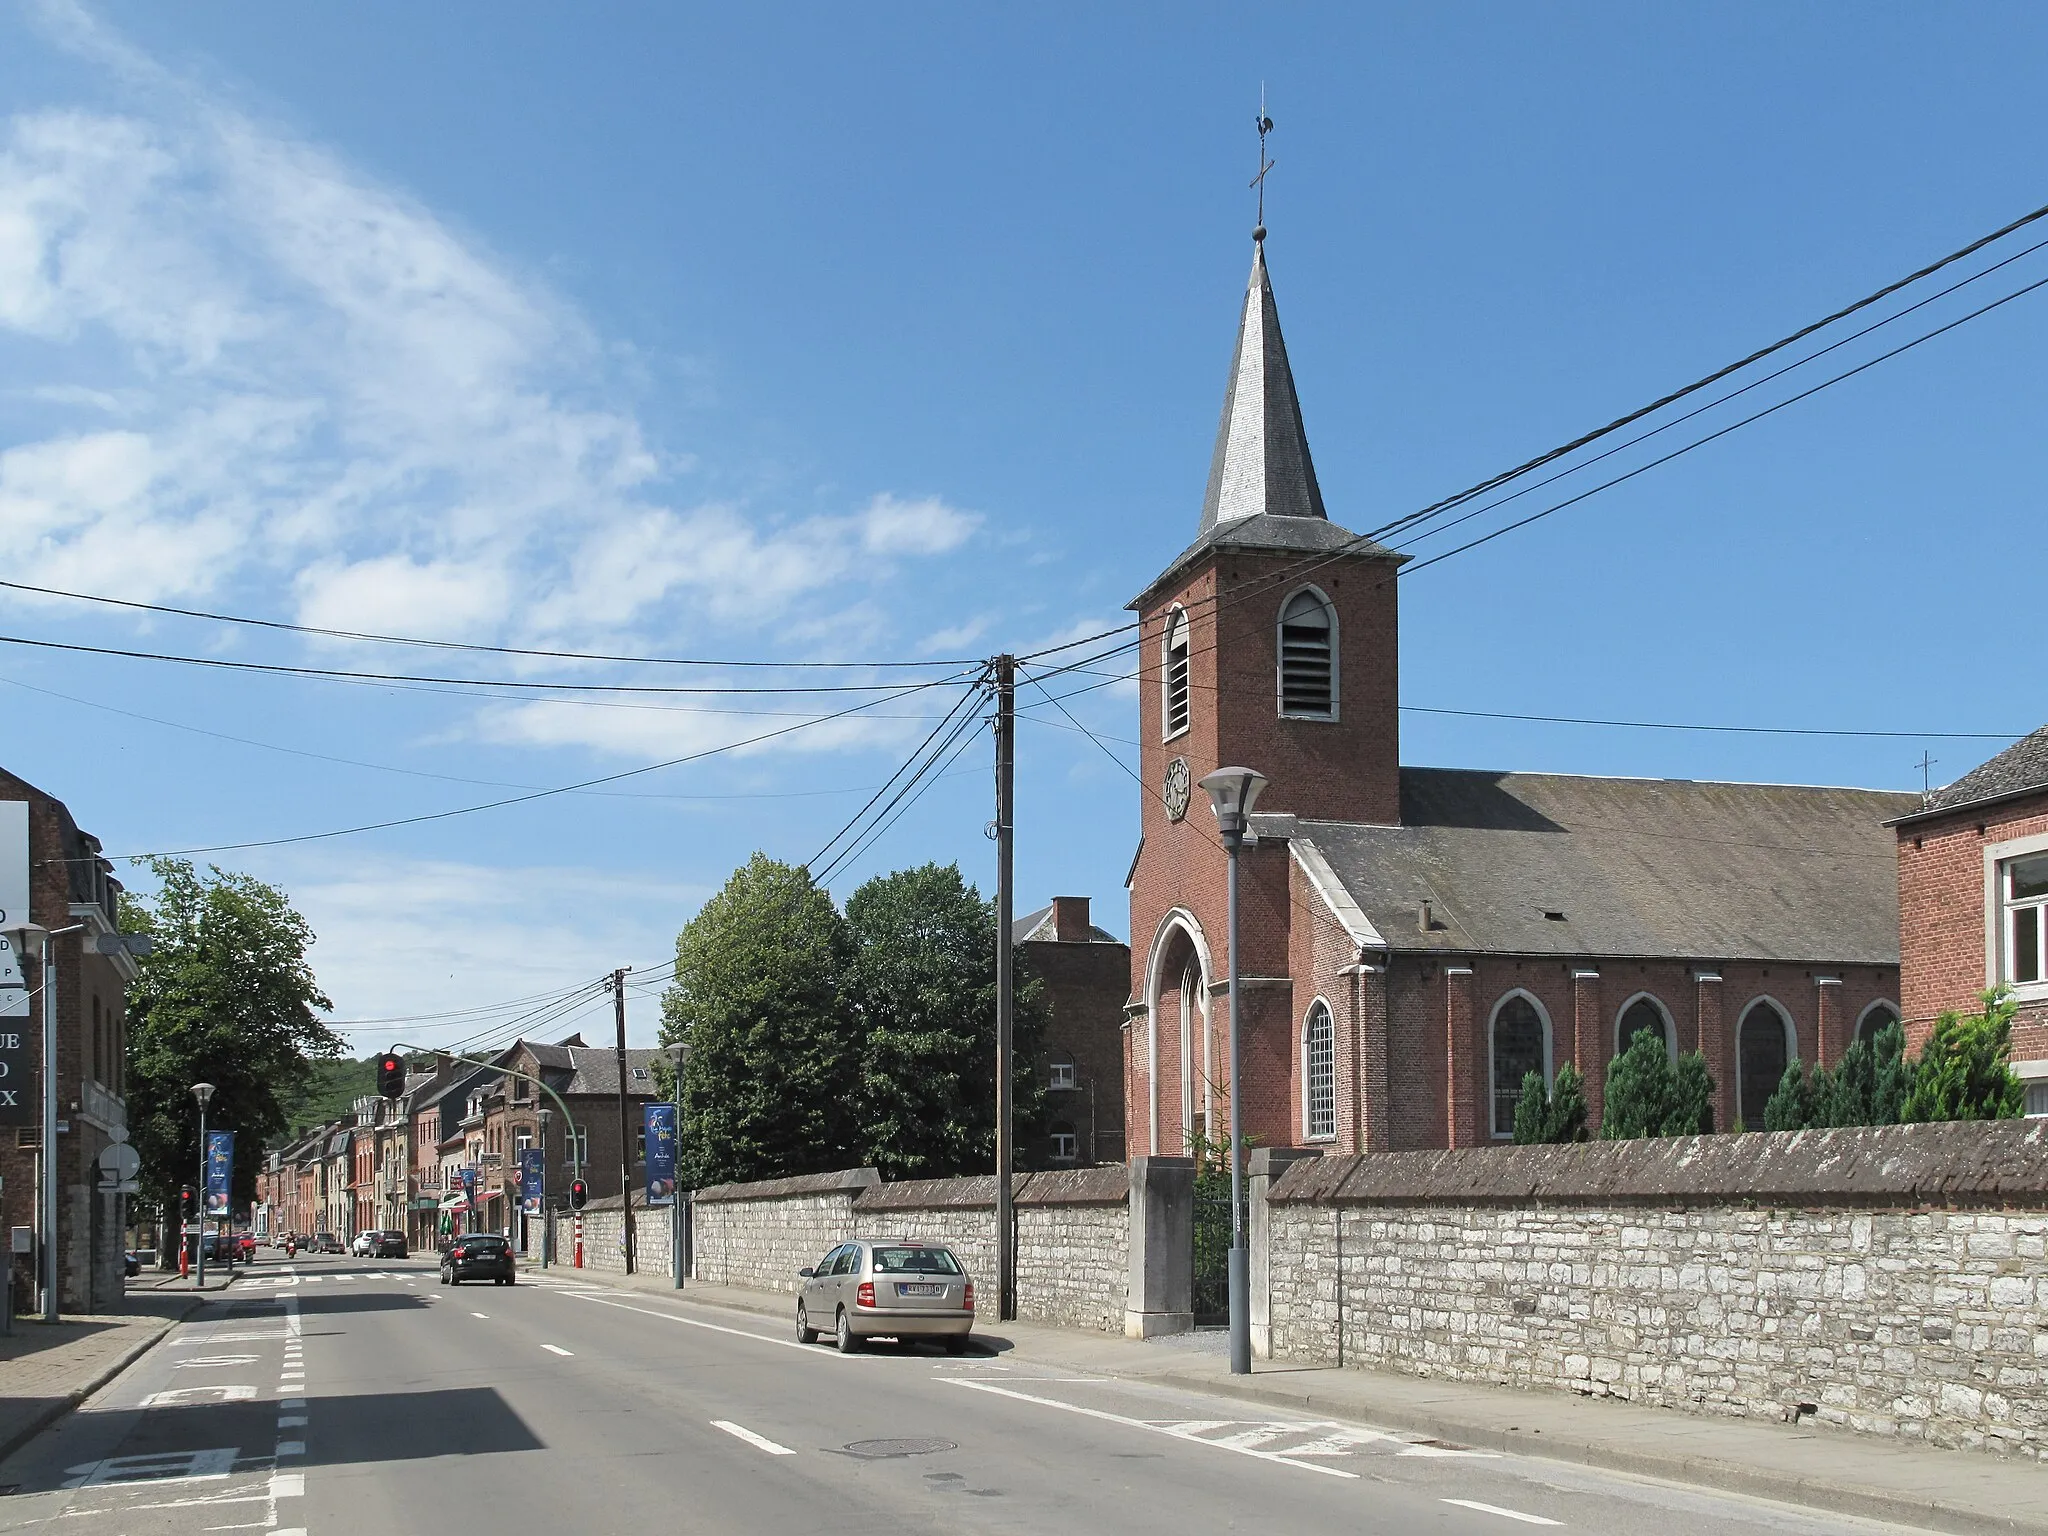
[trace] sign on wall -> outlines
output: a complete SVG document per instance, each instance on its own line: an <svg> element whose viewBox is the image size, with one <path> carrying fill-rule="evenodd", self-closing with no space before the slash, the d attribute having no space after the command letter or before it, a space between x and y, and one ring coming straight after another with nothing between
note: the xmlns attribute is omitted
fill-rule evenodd
<svg viewBox="0 0 2048 1536"><path fill-rule="evenodd" d="M643 1105L644 1123L646 1202L649 1207L672 1205L675 1197L676 1145L676 1104L656 1101Z"/></svg>
<svg viewBox="0 0 2048 1536"><path fill-rule="evenodd" d="M205 1211L208 1218L226 1218L230 1213L234 1132L214 1130L207 1133Z"/></svg>

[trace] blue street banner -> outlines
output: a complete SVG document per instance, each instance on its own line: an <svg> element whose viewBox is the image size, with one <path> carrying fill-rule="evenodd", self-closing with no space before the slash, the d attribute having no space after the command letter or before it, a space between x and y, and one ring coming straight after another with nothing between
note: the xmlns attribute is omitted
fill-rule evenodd
<svg viewBox="0 0 2048 1536"><path fill-rule="evenodd" d="M208 1217L227 1217L230 1213L234 1132L215 1130L207 1133L205 1211Z"/></svg>
<svg viewBox="0 0 2048 1536"><path fill-rule="evenodd" d="M521 1165L519 1179L522 1208L528 1215L539 1215L543 1209L544 1179L544 1162L542 1148L528 1147L521 1152Z"/></svg>
<svg viewBox="0 0 2048 1536"><path fill-rule="evenodd" d="M650 1102L643 1107L644 1125L646 1204L651 1207L667 1206L674 1203L676 1184L676 1104L663 1102Z"/></svg>

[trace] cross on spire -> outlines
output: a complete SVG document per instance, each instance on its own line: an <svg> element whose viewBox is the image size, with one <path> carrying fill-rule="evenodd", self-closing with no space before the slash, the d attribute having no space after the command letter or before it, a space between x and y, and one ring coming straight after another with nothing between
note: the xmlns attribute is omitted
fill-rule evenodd
<svg viewBox="0 0 2048 1536"><path fill-rule="evenodd" d="M1277 163L1266 156L1266 138L1274 126L1265 109L1265 89L1262 81L1260 107L1256 125L1259 144L1259 171L1249 184L1257 193L1257 220L1253 235L1254 240L1262 242L1266 234L1263 213L1264 183L1267 175Z"/></svg>
<svg viewBox="0 0 2048 1536"><path fill-rule="evenodd" d="M1931 782L1930 771L1932 766L1938 761L1931 758L1927 751L1923 748L1923 758L1917 766L1922 767L1923 777L1923 802L1931 793Z"/></svg>

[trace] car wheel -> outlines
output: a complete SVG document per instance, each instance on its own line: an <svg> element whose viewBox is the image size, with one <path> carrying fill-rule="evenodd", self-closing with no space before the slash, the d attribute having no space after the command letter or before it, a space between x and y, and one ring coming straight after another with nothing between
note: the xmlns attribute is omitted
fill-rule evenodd
<svg viewBox="0 0 2048 1536"><path fill-rule="evenodd" d="M811 1345L816 1343L819 1336L816 1330L808 1326L807 1315L803 1302L799 1301L797 1309L796 1336L800 1344Z"/></svg>
<svg viewBox="0 0 2048 1536"><path fill-rule="evenodd" d="M835 1334L835 1346L840 1354L849 1355L858 1352L861 1346L860 1338L851 1329L849 1316L843 1307L837 1311Z"/></svg>

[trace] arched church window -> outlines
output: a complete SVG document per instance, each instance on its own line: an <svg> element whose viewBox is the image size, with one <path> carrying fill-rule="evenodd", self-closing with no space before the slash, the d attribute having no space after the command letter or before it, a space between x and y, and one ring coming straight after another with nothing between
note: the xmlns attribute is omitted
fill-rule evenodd
<svg viewBox="0 0 2048 1536"><path fill-rule="evenodd" d="M1312 588L1305 588L1289 598L1281 611L1279 641L1279 706L1283 716L1317 719L1334 719L1337 703L1335 663L1335 617L1323 595Z"/></svg>
<svg viewBox="0 0 2048 1536"><path fill-rule="evenodd" d="M1738 1032L1739 1113L1746 1129L1763 1130L1766 1104L1778 1087L1790 1060L1790 1025L1781 1011L1771 1001L1759 999L1744 1012Z"/></svg>
<svg viewBox="0 0 2048 1536"><path fill-rule="evenodd" d="M1512 1136L1515 1112L1526 1074L1536 1072L1548 1085L1548 1024L1541 1011L1526 994L1516 993L1505 998L1494 1011L1491 1033L1491 1095L1493 1136L1503 1138Z"/></svg>
<svg viewBox="0 0 2048 1536"><path fill-rule="evenodd" d="M1311 1140L1334 1138L1336 1131L1336 1083L1333 1017L1327 1004L1318 998L1309 1009L1304 1030L1303 1068L1306 1135Z"/></svg>
<svg viewBox="0 0 2048 1536"><path fill-rule="evenodd" d="M1868 1006L1859 1020L1855 1036L1856 1040L1874 1048L1877 1035L1890 1024L1898 1021L1901 1016L1897 1008L1887 1001L1879 1000Z"/></svg>
<svg viewBox="0 0 2048 1536"><path fill-rule="evenodd" d="M1623 1009L1618 1021L1616 1055L1626 1054L1635 1036L1642 1033L1652 1033L1670 1053L1674 1045L1668 1016L1653 998L1645 995L1636 998Z"/></svg>
<svg viewBox="0 0 2048 1536"><path fill-rule="evenodd" d="M1189 726L1189 624L1185 610L1175 608L1169 617L1164 638L1163 695L1163 737L1170 739L1186 731Z"/></svg>

